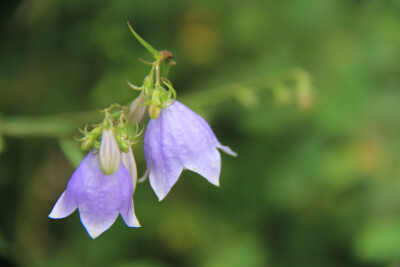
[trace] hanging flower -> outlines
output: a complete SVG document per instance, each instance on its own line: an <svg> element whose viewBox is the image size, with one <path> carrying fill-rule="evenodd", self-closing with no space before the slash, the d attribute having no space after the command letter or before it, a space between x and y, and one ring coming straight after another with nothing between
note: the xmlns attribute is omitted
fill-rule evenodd
<svg viewBox="0 0 400 267"><path fill-rule="evenodd" d="M218 148L232 156L237 156L229 147L220 144L207 122L193 111L178 101L175 101L174 104L162 110L158 118L149 121L144 138L144 152L150 179L150 183L160 201L166 196L172 187L177 181L182 171L186 169L196 172L204 177L211 183L218 186L221 166L221 157Z"/></svg>
<svg viewBox="0 0 400 267"><path fill-rule="evenodd" d="M104 174L99 165L99 154L93 150L88 153L72 176L65 191L61 195L50 214L49 217L55 219L65 218L74 212L78 207L81 221L90 236L94 239L112 226L120 213L126 224L130 227L141 227L135 215L132 196L134 188L132 178L136 184L136 167L131 149L128 153L122 153L122 162L116 171L110 175ZM135 172L131 176L130 173Z"/></svg>

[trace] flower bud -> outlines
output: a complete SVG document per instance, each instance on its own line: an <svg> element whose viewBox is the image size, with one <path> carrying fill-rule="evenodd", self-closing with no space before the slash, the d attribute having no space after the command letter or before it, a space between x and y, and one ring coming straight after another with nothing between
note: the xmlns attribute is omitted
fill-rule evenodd
<svg viewBox="0 0 400 267"><path fill-rule="evenodd" d="M130 144L124 139L121 138L120 142L119 142L121 150L123 151L121 152L128 152L130 148Z"/></svg>
<svg viewBox="0 0 400 267"><path fill-rule="evenodd" d="M154 78L153 80L153 75L149 75L147 76L146 76L143 83L143 87L146 94L153 88Z"/></svg>
<svg viewBox="0 0 400 267"><path fill-rule="evenodd" d="M104 129L102 133L102 137L99 152L99 164L101 169L104 174L109 175L114 173L119 168L121 161L121 153L115 137L112 128Z"/></svg>
<svg viewBox="0 0 400 267"><path fill-rule="evenodd" d="M151 119L157 119L160 114L160 109L157 105L153 104L152 103L149 107L149 115Z"/></svg>
<svg viewBox="0 0 400 267"><path fill-rule="evenodd" d="M94 135L89 135L87 136L86 136L82 139L81 148L83 150L87 150L91 148L94 140Z"/></svg>
<svg viewBox="0 0 400 267"><path fill-rule="evenodd" d="M128 118L129 122L135 125L136 124L140 124L147 118L148 114L148 106L144 106L144 101L143 96L141 93L139 97L138 97L130 104Z"/></svg>

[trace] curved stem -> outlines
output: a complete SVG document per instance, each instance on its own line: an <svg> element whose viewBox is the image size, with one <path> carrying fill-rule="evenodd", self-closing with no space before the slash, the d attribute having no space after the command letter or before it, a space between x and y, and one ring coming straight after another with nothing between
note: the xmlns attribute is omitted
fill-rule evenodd
<svg viewBox="0 0 400 267"><path fill-rule="evenodd" d="M0 135L12 137L24 138L31 137L56 138L58 139L68 136L74 135L79 127L83 127L87 124L93 124L103 119L103 114L97 111L87 111L83 112L77 112L38 116L20 116L22 117L6 116L0 117ZM227 100L235 96L239 90L245 86L251 86L255 90L265 89L265 85L269 86L274 79L263 76L263 77L255 79L242 83L236 83L212 89L204 90L182 96L181 99L191 107L199 108L219 103Z"/></svg>
<svg viewBox="0 0 400 267"><path fill-rule="evenodd" d="M99 121L102 119L103 115L97 111L86 111L84 112L79 112L48 115L41 116L3 117L0 121L0 133L4 136L9 136L21 138L28 137L35 137L58 138L69 136L77 132L77 128L82 127L88 123L94 123Z"/></svg>

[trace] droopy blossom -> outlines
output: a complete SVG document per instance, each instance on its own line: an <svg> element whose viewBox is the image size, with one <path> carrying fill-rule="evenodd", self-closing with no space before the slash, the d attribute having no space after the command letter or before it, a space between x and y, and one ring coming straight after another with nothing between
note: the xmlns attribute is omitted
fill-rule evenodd
<svg viewBox="0 0 400 267"><path fill-rule="evenodd" d="M200 116L180 102L175 101L173 105L161 110L160 116L156 119L151 119L148 124L144 138L144 152L149 174L150 183L160 201L165 197L172 187L177 181L182 171L186 169L196 172L204 177L211 183L218 186L221 166L221 158L217 147L230 155L236 156L236 153L226 146L220 144L207 122Z"/></svg>
<svg viewBox="0 0 400 267"><path fill-rule="evenodd" d="M141 227L135 215L133 203L133 185L129 171L134 170L136 183L136 167L128 166L128 170L125 166L126 163L121 163L116 171L112 175L107 175L102 172L99 166L98 153L91 151L83 160L69 181L66 189L62 194L48 217L58 219L66 217L72 214L78 207L81 221L90 236L95 239L112 225L120 213L126 224L130 227ZM121 155L128 157L130 162L134 162L133 155L129 150L130 155Z"/></svg>

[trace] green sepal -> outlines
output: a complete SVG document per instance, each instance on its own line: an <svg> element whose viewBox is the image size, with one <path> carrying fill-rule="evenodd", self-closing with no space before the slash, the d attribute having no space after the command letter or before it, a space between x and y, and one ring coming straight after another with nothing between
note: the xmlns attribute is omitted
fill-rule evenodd
<svg viewBox="0 0 400 267"><path fill-rule="evenodd" d="M161 57L160 53L156 50L149 44L136 33L131 26L129 22L127 22L129 28L132 33L139 42L152 54L155 59L160 59Z"/></svg>

